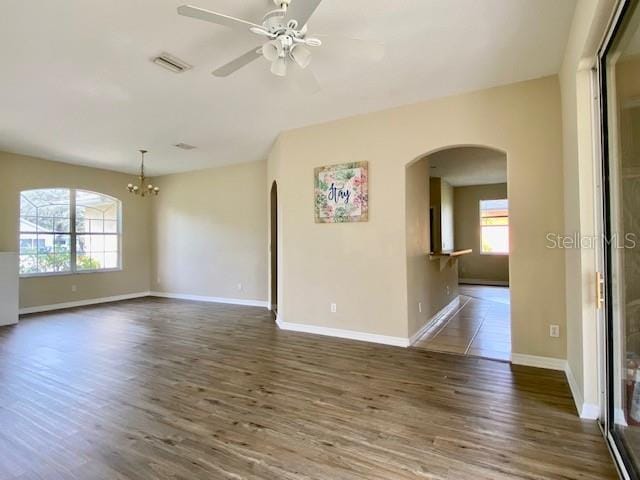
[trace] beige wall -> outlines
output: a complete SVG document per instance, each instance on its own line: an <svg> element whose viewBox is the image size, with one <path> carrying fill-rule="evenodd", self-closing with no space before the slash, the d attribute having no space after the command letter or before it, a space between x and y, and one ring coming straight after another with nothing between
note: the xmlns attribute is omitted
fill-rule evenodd
<svg viewBox="0 0 640 480"><path fill-rule="evenodd" d="M591 69L595 63L595 57L615 5L616 0L578 0L563 63L559 74L562 104L563 156L564 180L564 212L565 234L570 235L578 234L589 237L598 233L596 202L599 192L596 188L597 177L595 152L593 147L597 142L593 134L593 98L591 88ZM594 297L596 272L599 268L596 251L589 249L567 249L566 254L565 288L568 293L566 305L567 331L567 359L570 372L570 381L577 403L599 404L597 366L598 353L597 338L597 314Z"/></svg>
<svg viewBox="0 0 640 480"><path fill-rule="evenodd" d="M402 337L409 335L407 286L406 189L406 165L415 159L449 146L479 145L499 149L507 154L511 209L513 215L511 260L513 352L564 359L566 351L566 336L549 338L549 323L565 327L564 252L546 249L545 233L563 231L562 201L562 149L559 80L554 76L492 89L430 101L286 132L281 135L269 158L269 181L277 179L280 193L282 254L279 258L281 281L279 313L283 321ZM315 224L313 220L313 169L319 165L368 160L370 167L370 221L365 223L345 224ZM330 313L331 302L337 303L337 313Z"/></svg>
<svg viewBox="0 0 640 480"><path fill-rule="evenodd" d="M20 307L25 308L151 291L261 301L266 301L266 217L263 187L266 174L266 161L190 173L166 176L153 180L163 189L160 196L152 198L141 198L127 193L126 186L135 176L0 152L0 251L18 251L19 192L26 189L56 187L80 188L110 195L122 201L123 223L123 271L24 278L20 280ZM71 292L74 284L77 291Z"/></svg>
<svg viewBox="0 0 640 480"><path fill-rule="evenodd" d="M454 193L453 188L449 183L442 179L441 184L441 222L442 250L454 250Z"/></svg>
<svg viewBox="0 0 640 480"><path fill-rule="evenodd" d="M446 182L439 183L439 179L429 178L429 162L427 157L408 165L405 178L406 222L406 254L408 322L408 336L413 335L423 326L440 310L454 299L458 294L458 287L456 261L429 259L430 241L429 209L430 205L430 185L435 183L437 192Z"/></svg>
<svg viewBox="0 0 640 480"><path fill-rule="evenodd" d="M153 199L142 199L129 194L125 186L131 181L132 176L109 171L77 166L12 154L0 152L0 251L18 251L18 237L20 192L27 189L61 187L84 189L109 195L122 200L123 221L123 270L118 272L94 273L26 278L20 279L20 307L24 308L149 291L150 250L149 239L149 206ZM72 293L72 285L77 285L77 291Z"/></svg>
<svg viewBox="0 0 640 480"><path fill-rule="evenodd" d="M433 241L433 245L430 245L430 250L436 252L443 250L442 245L442 212L441 208L442 196L442 185L441 178L437 177L429 177L429 195L430 201L429 206L433 211L433 232L431 232Z"/></svg>
<svg viewBox="0 0 640 480"><path fill-rule="evenodd" d="M479 223L480 219L479 204L480 200L486 200L507 198L507 183L501 184L481 185L458 187L454 187L454 212L455 234L455 250L470 249L474 250L471 254L462 256L459 261L459 276L461 281L468 280L481 280L490 282L498 282L509 283L509 255L480 255L481 240Z"/></svg>
<svg viewBox="0 0 640 480"><path fill-rule="evenodd" d="M161 195L155 199L152 211L153 232L152 237L154 257L152 276L152 290L158 292L261 301L267 301L267 217L264 183L266 175L266 161L158 177L153 180L161 189Z"/></svg>

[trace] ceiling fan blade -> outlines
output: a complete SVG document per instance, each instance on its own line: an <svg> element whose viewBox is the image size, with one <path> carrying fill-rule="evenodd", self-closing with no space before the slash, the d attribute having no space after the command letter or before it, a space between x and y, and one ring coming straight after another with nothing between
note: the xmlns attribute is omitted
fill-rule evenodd
<svg viewBox="0 0 640 480"><path fill-rule="evenodd" d="M293 64L289 74L296 88L305 95L312 95L318 93L321 89L320 85L310 66L303 69Z"/></svg>
<svg viewBox="0 0 640 480"><path fill-rule="evenodd" d="M296 20L298 23L298 28L302 28L306 24L321 2L323 0L293 0L287 10L287 13L285 19L285 23L291 20Z"/></svg>
<svg viewBox="0 0 640 480"><path fill-rule="evenodd" d="M217 77L227 77L241 68L247 65L261 56L260 47L255 47L237 58L220 67L211 73Z"/></svg>
<svg viewBox="0 0 640 480"><path fill-rule="evenodd" d="M385 55L385 47L384 43L337 35L316 35L312 35L322 40L322 50L335 51L335 56L346 55L374 62L382 60Z"/></svg>
<svg viewBox="0 0 640 480"><path fill-rule="evenodd" d="M177 10L180 15L202 20L221 25L233 28L239 28L245 30L252 28L264 29L262 26L251 22L240 19L193 6L189 5L181 5Z"/></svg>

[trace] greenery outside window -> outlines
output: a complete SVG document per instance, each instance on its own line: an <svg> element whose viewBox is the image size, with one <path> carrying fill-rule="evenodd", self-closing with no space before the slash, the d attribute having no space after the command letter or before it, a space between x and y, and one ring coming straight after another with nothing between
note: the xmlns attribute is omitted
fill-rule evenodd
<svg viewBox="0 0 640 480"><path fill-rule="evenodd" d="M25 276L52 275L58 274L117 270L121 268L121 202L115 198L98 193L74 189L55 188L22 191L20 198L20 275Z"/></svg>

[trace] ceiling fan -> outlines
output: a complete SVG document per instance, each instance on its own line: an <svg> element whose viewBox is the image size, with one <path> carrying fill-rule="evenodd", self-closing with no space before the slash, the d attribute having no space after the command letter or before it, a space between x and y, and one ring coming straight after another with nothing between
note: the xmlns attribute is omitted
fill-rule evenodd
<svg viewBox="0 0 640 480"><path fill-rule="evenodd" d="M262 56L271 63L271 71L275 76L285 77L292 64L304 70L310 65L312 55L311 48L319 47L324 44L320 38L307 36L307 23L322 0L273 0L278 8L267 13L260 24L189 5L178 6L178 13L183 16L194 18L252 33L264 37L267 41L261 46L254 47L244 54L213 71L213 75L220 77L228 76ZM350 51L359 56L366 56L373 60L380 60L384 54L384 47L380 44L341 36L337 41L341 51ZM315 77L309 71L305 81L317 84Z"/></svg>

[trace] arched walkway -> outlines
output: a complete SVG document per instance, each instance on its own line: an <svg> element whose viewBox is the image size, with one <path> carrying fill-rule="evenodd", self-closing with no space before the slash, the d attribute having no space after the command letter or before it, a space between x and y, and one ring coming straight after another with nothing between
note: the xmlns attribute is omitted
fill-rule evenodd
<svg viewBox="0 0 640 480"><path fill-rule="evenodd" d="M498 149L473 145L437 149L410 162L406 168L407 297L409 333L414 345L427 349L509 360L511 351L510 307L485 297L491 288L504 290L509 284L509 216L507 188L507 155ZM459 288L459 284L465 284L463 292ZM470 291L468 284L475 285Z"/></svg>

